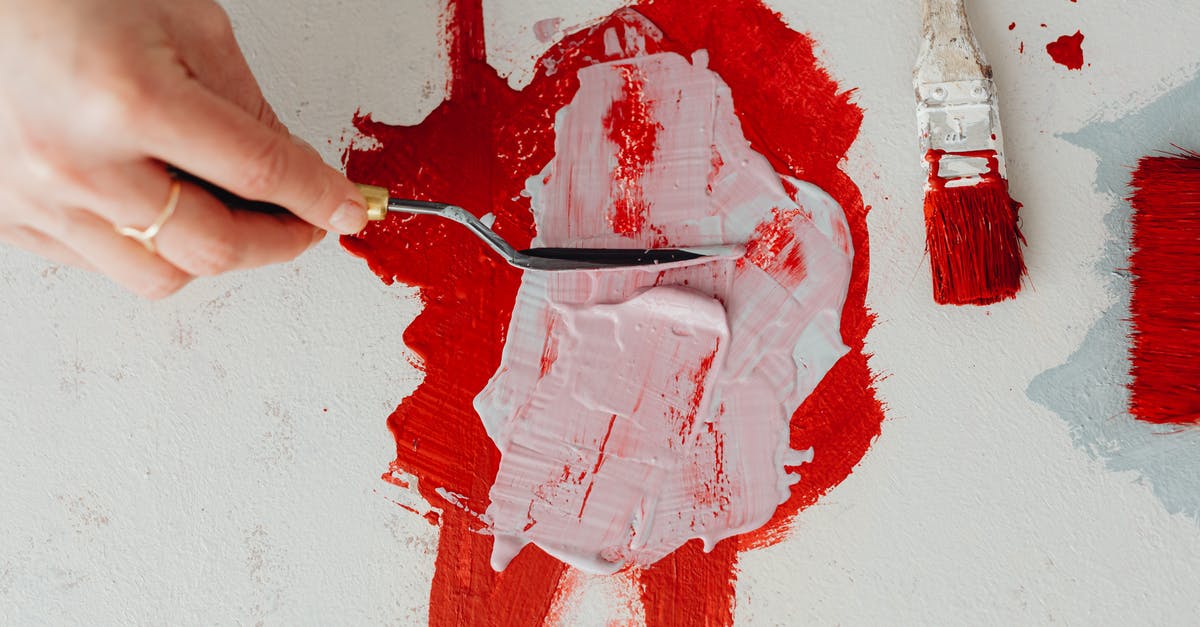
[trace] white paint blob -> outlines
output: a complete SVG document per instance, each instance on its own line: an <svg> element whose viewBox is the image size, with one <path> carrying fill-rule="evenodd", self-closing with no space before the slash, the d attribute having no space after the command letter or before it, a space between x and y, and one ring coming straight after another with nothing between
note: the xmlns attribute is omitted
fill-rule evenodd
<svg viewBox="0 0 1200 627"><path fill-rule="evenodd" d="M474 404L502 457L485 518L495 536L492 565L501 570L529 542L565 562L592 573L611 573L629 564L650 565L696 537L710 549L719 540L762 527L800 479L797 469L815 453L789 448L790 416L847 349L840 339L840 319L851 273L852 249L842 209L826 193L806 183L780 177L744 138L728 88L697 53L692 63L677 54L661 54L599 64L580 71L580 92L557 116L556 158L528 186L539 234L533 245L618 247L746 245L745 257L673 266L572 273L527 273L520 288L500 367ZM641 78L639 97L659 131L652 159L638 179L643 225L634 235L614 233L614 203L628 186L613 183L621 155L604 127L615 102L628 97L631 73Z"/></svg>

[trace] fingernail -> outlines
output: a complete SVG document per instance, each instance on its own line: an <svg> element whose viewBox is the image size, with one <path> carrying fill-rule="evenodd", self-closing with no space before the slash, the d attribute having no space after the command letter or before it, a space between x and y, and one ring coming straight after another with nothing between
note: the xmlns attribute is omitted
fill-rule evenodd
<svg viewBox="0 0 1200 627"><path fill-rule="evenodd" d="M330 223L337 232L348 235L357 233L367 226L368 221L366 208L358 202L353 200L346 200L337 210L330 219Z"/></svg>
<svg viewBox="0 0 1200 627"><path fill-rule="evenodd" d="M313 234L313 236L309 246L311 248L320 242L326 236L326 231L322 229L316 229Z"/></svg>

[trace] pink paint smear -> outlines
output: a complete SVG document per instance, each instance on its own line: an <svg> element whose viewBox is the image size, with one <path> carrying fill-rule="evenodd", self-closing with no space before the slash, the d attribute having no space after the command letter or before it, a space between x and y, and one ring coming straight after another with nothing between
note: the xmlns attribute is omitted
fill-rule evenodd
<svg viewBox="0 0 1200 627"><path fill-rule="evenodd" d="M703 50L690 60L670 52L592 65L579 71L579 89L572 102L557 113L555 158L526 185L537 227L536 247L740 246L743 254L683 265L567 273L525 273L520 287L499 369L473 403L502 456L484 519L495 537L491 564L500 571L530 542L561 560L592 573L610 573L630 565L651 565L697 537L709 551L720 540L761 528L788 498L803 466L823 451L791 449L790 417L846 350L839 330L854 257L847 223L839 204L815 186L778 174L744 137L729 88L708 66ZM604 38L612 56L635 54L644 44L632 30L624 42L614 29Z"/></svg>

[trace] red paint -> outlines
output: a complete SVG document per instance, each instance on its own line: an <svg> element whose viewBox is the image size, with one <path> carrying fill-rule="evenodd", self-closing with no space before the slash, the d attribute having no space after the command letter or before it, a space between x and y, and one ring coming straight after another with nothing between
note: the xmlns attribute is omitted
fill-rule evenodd
<svg viewBox="0 0 1200 627"><path fill-rule="evenodd" d="M1200 346L1200 224L1200 153L1188 152L1180 156L1143 157L1133 175L1132 250L1130 264L1132 279L1131 319L1132 332L1131 363L1131 413L1140 420L1155 423L1200 423Z"/></svg>
<svg viewBox="0 0 1200 627"><path fill-rule="evenodd" d="M934 298L940 304L963 305L987 305L1016 297L1026 270L1021 245L1025 242L1019 227L1019 211L1021 204L1010 198L1007 181L1000 176L996 151L956 153L962 156L987 158L990 170L977 185L949 188L939 174L940 159L946 152L931 150L926 157L930 165L929 185L925 198L925 213L927 229L927 246L932 271Z"/></svg>
<svg viewBox="0 0 1200 627"><path fill-rule="evenodd" d="M549 321L547 325L547 336L540 359L539 370L540 377L545 377L549 372L554 363L558 357L558 336L555 332L556 327L561 323L561 318L555 314Z"/></svg>
<svg viewBox="0 0 1200 627"><path fill-rule="evenodd" d="M605 434L599 446L597 460L592 472L594 474L598 473L602 466L606 456L606 448L616 422L617 415L613 414L611 418Z"/></svg>
<svg viewBox="0 0 1200 627"><path fill-rule="evenodd" d="M817 458L801 467L803 478L766 528L720 544L706 555L694 541L648 570L636 573L648 625L731 624L737 553L783 540L794 516L848 476L880 431L883 413L862 346L874 319L865 306L869 259L867 212L858 189L839 166L858 133L863 113L817 62L812 39L786 27L779 15L753 0L698 3L685 0L658 0L633 6L664 31L662 42L647 36L646 52L709 50L709 64L730 86L747 139L779 172L812 182L830 193L845 209L856 254L841 330L850 350L793 416L791 446L799 451L815 446ZM387 283L397 280L420 287L425 308L404 334L405 342L423 358L427 378L387 421L397 441L396 467L419 477L421 495L444 510L429 607L432 624L541 625L571 584L565 566L534 547L527 547L502 574L490 569L491 538L477 533L479 524L471 514L445 503L433 490L438 486L465 496L472 506L483 507L499 458L470 404L497 367L521 275L498 260L462 228L425 218L392 218L342 242ZM622 9L599 26L567 36L542 59L554 59L553 73L540 61L533 83L518 93L485 62L481 0L452 0L449 19L452 96L417 127L391 127L360 115L353 122L360 133L377 141L379 148L347 151L347 174L361 182L387 185L395 195L443 200L496 216L495 230L519 247L527 245L534 231L527 199L519 197L526 178L537 174L553 157L554 115L577 91L576 71L604 55L604 28L639 29L639 20ZM430 150L431 146L453 146L455 150Z"/></svg>
<svg viewBox="0 0 1200 627"><path fill-rule="evenodd" d="M1011 31L1015 30L1016 26L1017 26L1016 22L1011 22L1008 28Z"/></svg>
<svg viewBox="0 0 1200 627"><path fill-rule="evenodd" d="M780 253L794 241L795 233L791 226L794 220L802 214L800 210L783 211L773 209L774 219L759 225L755 230L754 237L746 246L746 255L737 261L739 265L749 261L778 279L788 287L793 287L802 282L806 275L805 261L803 251L800 247L793 247L787 256L781 257Z"/></svg>
<svg viewBox="0 0 1200 627"><path fill-rule="evenodd" d="M674 626L683 627L732 625L736 575L736 565L740 543L729 541L718 543L711 553L704 553L701 540L692 540L670 556L660 561L652 568L639 572L637 579L648 626Z"/></svg>
<svg viewBox="0 0 1200 627"><path fill-rule="evenodd" d="M1078 30L1074 35L1064 35L1046 46L1047 51L1053 60L1071 70L1081 70L1084 64L1084 55L1082 46L1085 36Z"/></svg>
<svg viewBox="0 0 1200 627"><path fill-rule="evenodd" d="M676 416L680 423L679 434L682 442L686 442L694 430L696 418L707 390L706 383L720 349L719 338L712 352L702 358L696 369L680 375L686 376L694 388L685 411L681 412ZM682 377L677 375L677 381Z"/></svg>
<svg viewBox="0 0 1200 627"><path fill-rule="evenodd" d="M653 158L657 145L657 136L661 126L653 117L652 103L647 101L644 94L644 78L635 66L623 66L621 70L623 82L621 99L613 103L603 122L608 138L617 147L617 164L613 174L613 206L610 218L614 233L630 236L641 232L646 222L647 207L643 195L641 180Z"/></svg>
<svg viewBox="0 0 1200 627"><path fill-rule="evenodd" d="M713 186L719 178L722 170L725 164L723 158L719 152L715 144L711 147L710 170L707 179L707 184L706 189L711 196L713 190Z"/></svg>

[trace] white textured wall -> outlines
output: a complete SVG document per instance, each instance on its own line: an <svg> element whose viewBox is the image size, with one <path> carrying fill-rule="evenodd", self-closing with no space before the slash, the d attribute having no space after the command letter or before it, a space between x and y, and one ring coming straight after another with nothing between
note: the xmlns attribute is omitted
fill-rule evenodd
<svg viewBox="0 0 1200 627"><path fill-rule="evenodd" d="M1096 156L1056 136L1133 112L1170 88L1194 79L1200 63L1200 9L1190 2L972 2L977 28L1001 82L1014 194L1025 203L1032 285L1018 301L984 310L937 308L929 298L909 74L918 26L916 2L779 0L772 3L795 28L812 32L840 83L855 88L868 117L847 167L872 207L872 283L869 302L881 318L869 341L889 415L882 436L850 479L801 516L790 542L742 557L737 613L740 623L1191 623L1200 610L1200 523L1182 514L1171 515L1134 472L1117 473L1072 443L1066 422L1024 395L1033 377L1065 361L1114 298L1096 267L1108 234L1102 220L1117 200L1095 191ZM295 264L200 282L163 304L141 303L97 278L0 249L0 624L50 624L407 624L424 619L436 530L390 502L398 491L379 480L394 450L384 419L418 381L398 334L417 311L410 289L384 286L331 240ZM389 122L416 123L440 100L445 65L436 44L437 6L432 0L227 0L244 46L282 118L337 160L352 113L360 107ZM487 6L494 63L520 85L542 48L529 28L537 19L558 16L573 24L607 12L619 2L494 0ZM613 581L595 580L567 617L582 624L601 624L625 612L609 599L626 594ZM1089 67L1074 73L1052 64L1043 49L1047 40L1082 29Z"/></svg>

